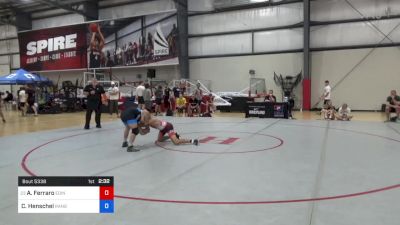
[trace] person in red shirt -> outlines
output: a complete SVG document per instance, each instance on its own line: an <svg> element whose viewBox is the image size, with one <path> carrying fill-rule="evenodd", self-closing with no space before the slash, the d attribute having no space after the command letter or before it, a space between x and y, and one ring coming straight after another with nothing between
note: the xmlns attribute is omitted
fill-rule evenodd
<svg viewBox="0 0 400 225"><path fill-rule="evenodd" d="M143 135L151 131L147 128L150 127L159 130L158 138L157 138L156 142L163 142L168 139L172 139L171 140L175 145L188 144L198 145L199 143L198 139L184 139L179 136L174 130L174 128L172 124L166 121L158 119L159 118L153 117L152 117L150 112L146 110L142 110L143 120L143 124L140 126L144 127L141 130L141 134Z"/></svg>

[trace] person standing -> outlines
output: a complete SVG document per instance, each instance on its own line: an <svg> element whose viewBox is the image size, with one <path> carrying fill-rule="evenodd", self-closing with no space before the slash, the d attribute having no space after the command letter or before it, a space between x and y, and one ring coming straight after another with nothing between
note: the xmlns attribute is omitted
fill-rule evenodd
<svg viewBox="0 0 400 225"><path fill-rule="evenodd" d="M186 80L184 80L182 79L179 84L179 88L181 93L182 93L183 96L185 96L186 92Z"/></svg>
<svg viewBox="0 0 400 225"><path fill-rule="evenodd" d="M164 90L163 101L164 99L164 107L166 111L166 112L170 109L171 109L170 97L171 95L172 90L167 86L166 86Z"/></svg>
<svg viewBox="0 0 400 225"><path fill-rule="evenodd" d="M200 83L197 83L195 92L194 93L195 101L197 102L195 102L197 105L197 112L201 113L200 112L200 105L202 101L203 97L203 93L200 87L201 87Z"/></svg>
<svg viewBox="0 0 400 225"><path fill-rule="evenodd" d="M28 107L32 109L34 113L34 116L38 116L37 102L36 104L35 101L35 91L34 87L30 86L26 89L27 99Z"/></svg>
<svg viewBox="0 0 400 225"><path fill-rule="evenodd" d="M163 99L163 92L162 87L160 84L157 89L155 91L155 99L156 103L155 110L155 115L161 114L161 107Z"/></svg>
<svg viewBox="0 0 400 225"><path fill-rule="evenodd" d="M134 106L122 111L121 116L121 120L125 126L124 131L123 142L122 147L127 147L127 151L130 152L135 152L140 151L139 149L134 147L133 144L137 135L141 132L139 127L142 119L142 110ZM131 130L131 135L130 133Z"/></svg>
<svg viewBox="0 0 400 225"><path fill-rule="evenodd" d="M27 97L25 89L25 87L21 87L19 91L18 92L19 107L21 111L21 116L25 116L26 114L26 108L27 110L26 105Z"/></svg>
<svg viewBox="0 0 400 225"><path fill-rule="evenodd" d="M147 82L144 86L145 86L145 89L143 94L144 104L145 105L144 108L150 112L152 111L152 99L151 101L152 96L151 89L150 90L150 86Z"/></svg>
<svg viewBox="0 0 400 225"><path fill-rule="evenodd" d="M321 95L321 99L325 100L324 101L324 103L322 104L326 105L331 99L331 87L328 80L326 80L325 83L324 92L322 96Z"/></svg>
<svg viewBox="0 0 400 225"><path fill-rule="evenodd" d="M0 93L0 116L2 119L2 120L4 124L6 122L3 112L2 108L3 110L3 98L2 97L3 93L1 91Z"/></svg>
<svg viewBox="0 0 400 225"><path fill-rule="evenodd" d="M101 128L101 106L102 104L101 99L101 95L105 93L105 92L102 86L98 84L97 79L93 78L91 82L91 84L87 85L84 89L84 93L87 98L86 123L85 121L85 124L84 129L90 129L90 123L92 112L95 111L95 114L96 128Z"/></svg>
<svg viewBox="0 0 400 225"><path fill-rule="evenodd" d="M144 100L143 95L145 88L142 84L141 82L138 87L136 89L136 98L138 102L139 108L142 109L144 108L144 102L145 104Z"/></svg>
<svg viewBox="0 0 400 225"><path fill-rule="evenodd" d="M181 91L181 90L178 83L175 83L175 85L172 90L173 94L173 98L172 96L171 101L173 105L172 107L174 112L175 113L177 105L176 107L176 100L180 97Z"/></svg>
<svg viewBox="0 0 400 225"><path fill-rule="evenodd" d="M11 110L12 108L12 103L14 98L13 94L8 91L6 91L6 97L4 99L5 106L6 110Z"/></svg>
<svg viewBox="0 0 400 225"><path fill-rule="evenodd" d="M117 115L118 118L119 116L118 103L119 97L119 93L120 95L119 89L115 84L115 82L111 82L111 86L108 90L109 98L110 102L109 103L109 112L112 117L112 115L115 111Z"/></svg>
<svg viewBox="0 0 400 225"><path fill-rule="evenodd" d="M133 57L135 65L137 62L138 64L138 45L135 41L133 44Z"/></svg>

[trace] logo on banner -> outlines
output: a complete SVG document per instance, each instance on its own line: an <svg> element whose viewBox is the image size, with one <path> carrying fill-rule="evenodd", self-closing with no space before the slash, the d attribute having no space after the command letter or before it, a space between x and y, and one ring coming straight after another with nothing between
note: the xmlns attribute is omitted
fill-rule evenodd
<svg viewBox="0 0 400 225"><path fill-rule="evenodd" d="M249 114L254 115L264 115L265 114L265 110L260 110L257 108L253 108L255 109L249 110Z"/></svg>
<svg viewBox="0 0 400 225"><path fill-rule="evenodd" d="M20 67L32 71L58 70L67 69L78 69L87 67L87 42L87 28L86 24L77 24L79 25L74 25L62 27L57 27L45 29L22 32L18 34L18 38L20 49ZM26 77L32 79L29 75L23 75Z"/></svg>
<svg viewBox="0 0 400 225"><path fill-rule="evenodd" d="M274 117L284 117L284 107L280 105L274 105Z"/></svg>
<svg viewBox="0 0 400 225"><path fill-rule="evenodd" d="M29 79L35 79L35 76L31 74L27 73L25 73L24 76ZM6 79L11 79L15 77L16 76L18 75L16 73L12 73L14 74L11 74L7 76L6 75Z"/></svg>
<svg viewBox="0 0 400 225"><path fill-rule="evenodd" d="M168 42L165 37L161 30L161 28L159 24L158 23L154 37L154 55L156 56L169 55L169 47Z"/></svg>
<svg viewBox="0 0 400 225"><path fill-rule="evenodd" d="M250 108L248 112L251 115L264 115L266 114L265 107L260 106L254 107L255 106L251 107L250 105L249 109Z"/></svg>
<svg viewBox="0 0 400 225"><path fill-rule="evenodd" d="M11 74L6 77L7 79L11 79L17 75L18 74L12 73L14 74Z"/></svg>
<svg viewBox="0 0 400 225"><path fill-rule="evenodd" d="M44 40L32 41L27 44L27 50L26 54L29 56L37 54L42 54L43 50L47 50L47 52L51 52L61 50L73 48L76 48L77 44L76 41L77 35L76 33L74 34L70 34L68 35L51 38L45 39Z"/></svg>

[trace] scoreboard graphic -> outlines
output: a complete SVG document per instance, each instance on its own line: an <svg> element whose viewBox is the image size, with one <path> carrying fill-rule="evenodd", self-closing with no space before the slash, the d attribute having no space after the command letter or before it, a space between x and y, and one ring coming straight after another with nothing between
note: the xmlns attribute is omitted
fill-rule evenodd
<svg viewBox="0 0 400 225"><path fill-rule="evenodd" d="M113 177L46 177L28 177L20 176L18 179L18 213L114 213L114 181Z"/></svg>

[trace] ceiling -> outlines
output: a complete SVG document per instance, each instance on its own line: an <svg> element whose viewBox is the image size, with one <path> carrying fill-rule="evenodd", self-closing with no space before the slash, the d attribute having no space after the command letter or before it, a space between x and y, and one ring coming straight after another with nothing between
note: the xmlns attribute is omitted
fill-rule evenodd
<svg viewBox="0 0 400 225"><path fill-rule="evenodd" d="M0 0L0 23L7 23L11 21L15 21L15 17L17 13L25 13L30 14L30 19L38 19L65 14L76 13L84 15L86 14L83 12L84 4L92 3L97 4L99 9L104 8L123 5L141 2L150 1L152 0Z"/></svg>
<svg viewBox="0 0 400 225"><path fill-rule="evenodd" d="M120 6L134 3L145 2L155 0L0 0L0 24L7 24L16 25L16 15L24 14L17 18L24 18L30 20L34 20L69 14L75 13L85 16L90 20L95 20L92 14L88 13L90 7L95 7L96 4L99 9ZM208 0L213 2L214 7L219 10L224 9L233 9L251 6L270 4L270 5L295 2L299 2L299 0ZM200 2L204 0L196 0Z"/></svg>

